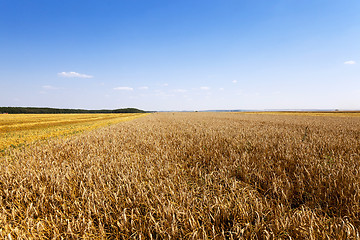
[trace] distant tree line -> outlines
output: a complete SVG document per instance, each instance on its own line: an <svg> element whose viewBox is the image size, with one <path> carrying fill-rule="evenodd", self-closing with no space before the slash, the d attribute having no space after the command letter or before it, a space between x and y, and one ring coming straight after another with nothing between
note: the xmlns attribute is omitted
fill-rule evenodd
<svg viewBox="0 0 360 240"><path fill-rule="evenodd" d="M82 113L145 113L145 111L134 108L127 108L111 110L94 110L72 109L67 109L47 108L25 107L0 107L0 113L17 114L61 114Z"/></svg>

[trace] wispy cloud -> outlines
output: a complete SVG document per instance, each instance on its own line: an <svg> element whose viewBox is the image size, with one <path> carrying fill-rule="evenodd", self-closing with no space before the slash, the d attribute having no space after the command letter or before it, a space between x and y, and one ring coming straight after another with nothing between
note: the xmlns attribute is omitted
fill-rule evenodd
<svg viewBox="0 0 360 240"><path fill-rule="evenodd" d="M138 89L143 90L148 90L150 88L146 86L143 86Z"/></svg>
<svg viewBox="0 0 360 240"><path fill-rule="evenodd" d="M219 88L220 91L224 91L224 88Z"/></svg>
<svg viewBox="0 0 360 240"><path fill-rule="evenodd" d="M184 89L176 89L172 91L175 91L173 92L184 93L188 91Z"/></svg>
<svg viewBox="0 0 360 240"><path fill-rule="evenodd" d="M204 86L199 88L202 90L210 90L210 87Z"/></svg>
<svg viewBox="0 0 360 240"><path fill-rule="evenodd" d="M113 89L116 90L129 91L133 91L133 88L129 87L117 87Z"/></svg>
<svg viewBox="0 0 360 240"><path fill-rule="evenodd" d="M352 60L348 60L350 61L345 61L344 64L348 65L352 65L356 64L356 62Z"/></svg>
<svg viewBox="0 0 360 240"><path fill-rule="evenodd" d="M55 90L59 88L49 85L45 85L41 87L44 89L49 90Z"/></svg>
<svg viewBox="0 0 360 240"><path fill-rule="evenodd" d="M237 80L233 80L232 83L236 84L238 81Z"/></svg>
<svg viewBox="0 0 360 240"><path fill-rule="evenodd" d="M75 72L61 72L57 74L59 75L58 76L70 78L93 78L93 76L85 74L83 74Z"/></svg>

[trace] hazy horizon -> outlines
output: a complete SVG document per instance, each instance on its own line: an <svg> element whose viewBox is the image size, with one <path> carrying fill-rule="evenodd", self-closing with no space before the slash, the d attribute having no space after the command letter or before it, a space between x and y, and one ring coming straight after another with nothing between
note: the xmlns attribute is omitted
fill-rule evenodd
<svg viewBox="0 0 360 240"><path fill-rule="evenodd" d="M0 106L44 107L82 109L106 109L135 108L151 111L221 110L320 109L360 110L360 45L360 2L356 0L343 1L307 0L303 1L287 0L268 1L264 0L251 1L219 0L180 1L110 0L47 1L43 0L25 1L0 0Z"/></svg>

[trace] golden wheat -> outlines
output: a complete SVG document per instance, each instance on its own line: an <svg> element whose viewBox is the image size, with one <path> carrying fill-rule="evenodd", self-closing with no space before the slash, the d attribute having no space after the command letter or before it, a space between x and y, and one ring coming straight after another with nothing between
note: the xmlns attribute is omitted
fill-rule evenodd
<svg viewBox="0 0 360 240"><path fill-rule="evenodd" d="M24 239L184 239L359 239L360 220L360 173L359 169L360 151L360 118L301 116L253 114L213 113L156 113L148 116L64 139L54 139L33 144L21 149L13 149L0 159L0 236Z"/></svg>
<svg viewBox="0 0 360 240"><path fill-rule="evenodd" d="M113 124L143 116L145 114L2 114L0 117L0 151L4 152L4 150L11 146L16 147L33 142L38 140L42 140L54 137L66 136Z"/></svg>

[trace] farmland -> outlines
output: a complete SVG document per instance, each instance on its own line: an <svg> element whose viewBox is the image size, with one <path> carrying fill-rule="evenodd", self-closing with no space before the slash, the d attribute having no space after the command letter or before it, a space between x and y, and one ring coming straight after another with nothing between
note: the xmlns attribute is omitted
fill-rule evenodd
<svg viewBox="0 0 360 240"><path fill-rule="evenodd" d="M97 128L136 118L145 115L141 114L25 114L0 114L0 151L3 152L10 147L18 147L35 141L48 139L51 138L70 135Z"/></svg>
<svg viewBox="0 0 360 240"><path fill-rule="evenodd" d="M360 227L360 116L292 114L200 113L154 113L147 116L62 138L51 138L46 141L36 141L22 148L10 149L0 160L0 238L9 237L27 239L74 239L78 238L141 239L347 239L358 239ZM3 128L2 134L11 129L11 125L7 124L8 129Z"/></svg>

